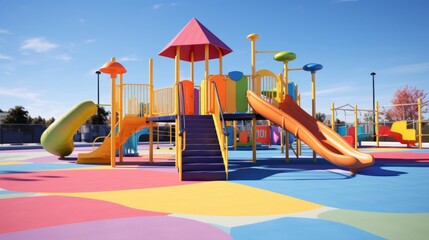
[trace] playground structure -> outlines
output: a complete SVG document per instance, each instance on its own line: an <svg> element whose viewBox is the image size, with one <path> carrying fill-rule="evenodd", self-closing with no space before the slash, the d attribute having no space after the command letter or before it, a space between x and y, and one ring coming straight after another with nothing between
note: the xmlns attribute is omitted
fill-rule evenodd
<svg viewBox="0 0 429 240"><path fill-rule="evenodd" d="M372 110L359 109L356 105L352 106L348 104L336 108L333 102L331 106L331 126L334 131L336 127L338 133L351 145L357 149L361 144L362 139L375 138L376 146L379 147L380 139L382 137L387 137L392 138L399 143L404 144L408 147L418 146L420 150L423 146L422 141L422 136L428 136L428 134L423 134L422 127L424 122L429 122L422 119L422 103L420 98L417 103L412 103L391 105L391 107L398 106L416 105L418 110L417 126L417 130L413 128L409 128L407 121L403 120L393 122L391 126L384 125L380 125L380 108L383 108L387 106L379 106L378 100L376 103L375 112ZM375 122L370 122L369 125L373 125L375 132L369 133L364 133L363 126L359 125L358 114L358 113L362 112L370 113L374 116ZM349 112L353 112L353 126L348 128L345 126L336 126L335 116L336 111L344 111L344 113ZM348 106L351 108L344 108Z"/></svg>
<svg viewBox="0 0 429 240"><path fill-rule="evenodd" d="M358 152L334 131L315 119L316 109L316 90L315 73L322 69L322 65L312 63L298 69L288 69L288 62L295 59L296 55L291 52L269 51L256 51L257 34L251 34L247 37L251 42L251 61L252 71L250 75L246 75L239 71L223 74L222 65L222 58L233 51L201 23L193 18L179 33L158 55L175 59L175 78L173 86L155 90L153 86L153 60L149 59L149 84L125 84L122 76L128 71L113 58L101 67L100 72L111 75L111 108L112 116L110 136L106 136L102 145L90 153L79 153L77 163L108 163L115 168L117 161L117 150L119 150L119 162L123 161L123 144L135 133L147 127L149 134L149 160L153 162L153 128L159 123L174 123L176 165L181 180L228 180L228 124L235 126L237 120L251 120L252 160L256 163L256 120L269 120L298 138L297 146L302 140L313 149L313 160L317 153L332 163L355 172L359 169L372 165L374 160L371 155ZM296 87L292 94L289 90L290 83L288 77L288 71L301 70L311 72L312 100L312 115L307 114L299 105L300 98ZM57 134L62 131L48 129L46 135L42 136L42 144L49 152L64 157L71 153L73 146L69 146L67 151L58 151L71 142L65 140L57 141ZM274 59L283 63L283 73L276 74L266 69L256 70L256 53L274 53ZM55 126L67 128L71 131L83 123L83 118L89 117L92 109L88 107L88 112L76 120L72 116L76 115L75 107L60 119ZM205 61L204 77L198 89L195 84L194 73L194 61ZM190 80L180 79L180 61L189 61L191 71ZM219 59L219 69L217 74L209 74L209 59ZM286 148L286 159L289 159L289 133L284 141ZM296 93L296 101L291 97ZM236 136L235 128L232 136Z"/></svg>

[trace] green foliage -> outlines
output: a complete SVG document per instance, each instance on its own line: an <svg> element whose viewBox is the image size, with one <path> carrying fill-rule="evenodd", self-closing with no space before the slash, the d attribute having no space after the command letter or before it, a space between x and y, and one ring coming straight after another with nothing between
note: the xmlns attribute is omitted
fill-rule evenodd
<svg viewBox="0 0 429 240"><path fill-rule="evenodd" d="M9 112L7 116L5 117L4 122L6 124L27 124L31 122L31 119L29 115L29 112L25 110L26 109L22 106L15 106L15 108L13 108L9 109Z"/></svg>
<svg viewBox="0 0 429 240"><path fill-rule="evenodd" d="M31 118L31 123L34 124L46 124L46 120L40 116L37 117L32 119Z"/></svg>
<svg viewBox="0 0 429 240"><path fill-rule="evenodd" d="M55 118L53 117L49 118L51 119L46 120L45 124L49 126L50 125L55 121Z"/></svg>
<svg viewBox="0 0 429 240"><path fill-rule="evenodd" d="M106 125L110 124L109 122L109 118L110 112L105 110L105 108L103 107L99 107L99 115L97 114L93 115L86 123L88 124L101 125Z"/></svg>
<svg viewBox="0 0 429 240"><path fill-rule="evenodd" d="M324 122L325 118L326 120L326 115L323 113L316 113L316 119L321 122Z"/></svg>
<svg viewBox="0 0 429 240"><path fill-rule="evenodd" d="M53 123L55 120L53 117L47 121L43 118L40 116L33 118L29 115L29 112L25 110L26 109L22 106L15 106L14 108L10 108L3 122L5 124L45 124L49 125ZM1 110L0 108L0 112L4 112Z"/></svg>

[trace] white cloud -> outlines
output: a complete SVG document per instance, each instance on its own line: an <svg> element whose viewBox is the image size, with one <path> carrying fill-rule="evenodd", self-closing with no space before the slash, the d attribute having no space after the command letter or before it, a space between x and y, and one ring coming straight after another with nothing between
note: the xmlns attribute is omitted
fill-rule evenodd
<svg viewBox="0 0 429 240"><path fill-rule="evenodd" d="M156 10L161 9L159 8L174 7L178 5L179 4L175 3L165 4L160 3L158 4L153 5L153 7L152 8Z"/></svg>
<svg viewBox="0 0 429 240"><path fill-rule="evenodd" d="M8 30L4 29L0 29L0 34L10 34L10 32Z"/></svg>
<svg viewBox="0 0 429 240"><path fill-rule="evenodd" d="M413 73L424 72L429 71L429 62L423 62L425 63L421 63L406 65L400 66L382 70L380 71L387 73L391 73L395 74L402 73Z"/></svg>
<svg viewBox="0 0 429 240"><path fill-rule="evenodd" d="M60 60L67 62L71 60L71 57L67 55L61 55L54 57L55 59Z"/></svg>
<svg viewBox="0 0 429 240"><path fill-rule="evenodd" d="M21 88L14 88L16 89L10 88L4 88L0 87L0 96L13 97L14 97L30 101L34 103L42 103L41 96L44 95L39 92L35 92L29 89Z"/></svg>
<svg viewBox="0 0 429 240"><path fill-rule="evenodd" d="M32 38L25 40L22 46L21 45L21 50L32 50L36 52L46 52L53 49L58 47L58 45L54 43L50 42L43 38Z"/></svg>
<svg viewBox="0 0 429 240"><path fill-rule="evenodd" d="M139 59L136 57L130 57L127 56L120 58L119 61L135 61Z"/></svg>
<svg viewBox="0 0 429 240"><path fill-rule="evenodd" d="M85 44L89 44L94 42L97 40L95 39L88 39L84 41Z"/></svg>
<svg viewBox="0 0 429 240"><path fill-rule="evenodd" d="M9 56L1 54L0 55L0 60L13 60L13 58Z"/></svg>

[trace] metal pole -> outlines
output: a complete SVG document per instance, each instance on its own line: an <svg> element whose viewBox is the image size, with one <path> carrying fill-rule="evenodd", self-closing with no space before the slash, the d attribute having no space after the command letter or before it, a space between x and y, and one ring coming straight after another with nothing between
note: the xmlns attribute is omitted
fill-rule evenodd
<svg viewBox="0 0 429 240"><path fill-rule="evenodd" d="M373 72L370 74L372 77L372 82L373 98L373 120L375 123L375 86L374 77L376 74L377 73ZM376 128L375 124L373 124L373 127L374 141L376 141L376 137L375 135L376 131L375 127Z"/></svg>
<svg viewBox="0 0 429 240"><path fill-rule="evenodd" d="M97 124L100 124L100 116L99 103L100 105L99 98L99 75L102 73L99 71L94 72L97 74Z"/></svg>

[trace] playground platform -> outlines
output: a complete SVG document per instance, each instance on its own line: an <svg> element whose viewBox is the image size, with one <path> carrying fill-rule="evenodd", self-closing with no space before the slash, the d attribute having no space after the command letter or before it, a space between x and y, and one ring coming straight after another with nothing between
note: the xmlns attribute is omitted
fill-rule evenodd
<svg viewBox="0 0 429 240"><path fill-rule="evenodd" d="M180 181L174 163L174 150L169 150L169 144L156 149L154 163L148 163L147 144L139 145L140 157L127 157L114 168L103 165L75 164L78 153L88 151L90 146L77 146L71 156L59 159L42 149L26 149L24 145L19 149L0 148L0 239L164 239L217 239L317 239L426 239L429 234L429 149L406 148L395 146L384 146L376 149L369 143L359 150L371 154L377 159L373 166L360 170L356 176L320 158L313 164L311 149L304 149L302 158L292 158L288 164L285 160L277 145L257 152L257 164L252 164L252 151L241 150L229 152L229 181L195 182Z"/></svg>

